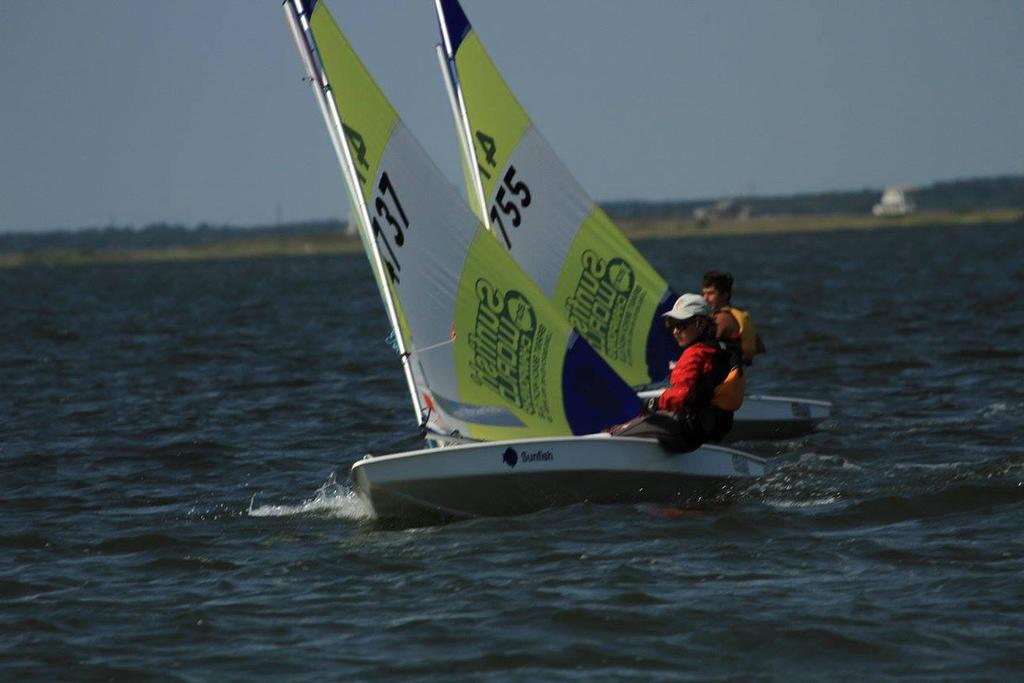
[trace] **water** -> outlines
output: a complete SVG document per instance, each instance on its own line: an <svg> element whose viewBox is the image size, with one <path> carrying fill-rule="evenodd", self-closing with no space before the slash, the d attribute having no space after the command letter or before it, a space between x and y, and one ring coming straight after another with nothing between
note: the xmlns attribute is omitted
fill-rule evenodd
<svg viewBox="0 0 1024 683"><path fill-rule="evenodd" d="M1024 385L1024 258L1024 230L1003 226L643 242L639 246L677 287L695 289L705 268L731 269L737 277L736 303L751 308L769 347L750 382L756 391L833 400L837 416L804 440L742 446L772 459L772 474L725 511L668 517L647 506L581 506L404 531L376 527L348 487L347 466L365 453L398 449L415 427L381 307L362 256L0 271L0 680L491 680L554 681L819 679L1002 680L1019 677L1024 613Z"/></svg>

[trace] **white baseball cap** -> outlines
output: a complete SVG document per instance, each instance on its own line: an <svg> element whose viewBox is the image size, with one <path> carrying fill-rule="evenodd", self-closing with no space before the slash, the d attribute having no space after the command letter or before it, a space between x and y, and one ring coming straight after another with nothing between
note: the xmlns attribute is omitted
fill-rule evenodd
<svg viewBox="0 0 1024 683"><path fill-rule="evenodd" d="M663 314L663 317L676 319L682 321L698 315L705 316L710 316L711 312L710 308L701 295L692 293L687 293L680 296L676 301L671 310Z"/></svg>

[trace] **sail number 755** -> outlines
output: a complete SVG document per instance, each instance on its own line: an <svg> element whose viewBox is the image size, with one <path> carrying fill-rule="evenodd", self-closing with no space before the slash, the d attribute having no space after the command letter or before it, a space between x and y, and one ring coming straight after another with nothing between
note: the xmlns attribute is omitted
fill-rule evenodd
<svg viewBox="0 0 1024 683"><path fill-rule="evenodd" d="M522 221L522 210L530 206L532 197L529 188L524 182L515 180L516 170L514 166L510 165L503 178L503 184L499 187L495 196L495 202L491 205L489 216L492 223L499 229L507 247L511 249L511 244L506 226L505 219L509 220L513 229L519 227Z"/></svg>
<svg viewBox="0 0 1024 683"><path fill-rule="evenodd" d="M374 236L378 244L382 244L387 252L387 256L382 255L382 260L392 282L398 283L401 268L396 251L405 244L405 232L410 226L409 220L395 191L388 174L383 172L379 181L372 207L367 207L377 216L371 216L371 223ZM379 219L383 219L386 227L382 228Z"/></svg>

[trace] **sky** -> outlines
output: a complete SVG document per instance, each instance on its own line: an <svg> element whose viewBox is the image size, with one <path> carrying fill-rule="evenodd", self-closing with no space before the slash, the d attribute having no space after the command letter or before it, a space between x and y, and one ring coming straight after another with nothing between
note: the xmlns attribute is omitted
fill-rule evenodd
<svg viewBox="0 0 1024 683"><path fill-rule="evenodd" d="M468 18L536 125L594 199L664 200L845 190L1024 172L1024 3L1020 0L778 0L675 1L671 0L463 0ZM259 225L311 219L346 218L349 212L341 172L277 0L0 1L0 232L157 223ZM461 186L456 133L433 47L439 39L432 0L327 0L333 14L404 120L452 182Z"/></svg>

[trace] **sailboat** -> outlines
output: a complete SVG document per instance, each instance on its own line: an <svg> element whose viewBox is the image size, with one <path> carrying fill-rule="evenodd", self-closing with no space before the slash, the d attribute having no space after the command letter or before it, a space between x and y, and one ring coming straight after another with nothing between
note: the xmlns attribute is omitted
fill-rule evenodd
<svg viewBox="0 0 1024 683"><path fill-rule="evenodd" d="M725 447L705 446L690 453L670 455L653 439L612 437L601 430L630 419L640 411L636 393L568 322L474 213L418 144L354 51L322 0L285 0L283 10L340 163L360 235L395 338L417 425L425 437L424 448L390 455L367 456L352 465L351 474L356 490L378 518L434 522L486 515L518 514L552 506L587 501L595 503L665 501L715 497L765 472L765 462L758 457Z"/></svg>
<svg viewBox="0 0 1024 683"><path fill-rule="evenodd" d="M479 218L500 237L499 241L579 332L626 382L641 389L641 398L657 395L661 391L651 386L664 382L679 351L660 318L678 296L589 196L539 132L499 72L457 0L434 0L442 41L436 48L455 120L469 201ZM794 437L809 432L832 412L830 402L778 396L748 395L735 415L729 440Z"/></svg>

